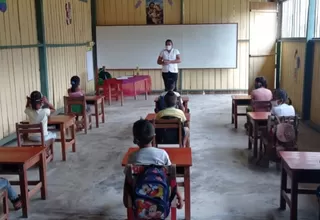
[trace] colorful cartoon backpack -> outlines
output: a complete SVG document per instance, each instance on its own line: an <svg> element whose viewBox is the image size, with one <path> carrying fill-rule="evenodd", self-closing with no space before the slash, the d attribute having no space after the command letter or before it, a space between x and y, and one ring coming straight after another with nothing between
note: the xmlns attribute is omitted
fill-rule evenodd
<svg viewBox="0 0 320 220"><path fill-rule="evenodd" d="M144 220L148 219L159 220L163 220L169 216L171 203L176 193L176 184L172 187L168 180L165 169L164 167L152 166L147 166L144 171L138 178L136 182L134 191L132 196L133 202L133 206L134 214L137 220Z"/></svg>

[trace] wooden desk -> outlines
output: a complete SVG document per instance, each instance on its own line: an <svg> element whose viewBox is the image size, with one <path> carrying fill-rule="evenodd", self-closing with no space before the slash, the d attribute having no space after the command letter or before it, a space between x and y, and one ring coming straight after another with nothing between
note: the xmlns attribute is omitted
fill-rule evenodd
<svg viewBox="0 0 320 220"><path fill-rule="evenodd" d="M160 148L165 150L168 154L172 164L175 164L177 168L183 168L184 172L184 176L183 174L184 179L185 201L185 219L187 220L191 220L191 200L190 179L190 168L192 165L192 153L191 148ZM122 166L126 166L127 164L129 155L133 152L138 150L138 148L136 147L130 147L124 156L122 162Z"/></svg>
<svg viewBox="0 0 320 220"><path fill-rule="evenodd" d="M234 123L236 130L238 127L238 116L246 116L246 113L238 113L238 106L249 106L251 103L251 96L249 95L233 95L232 98L232 115L231 113L232 119L232 124Z"/></svg>
<svg viewBox="0 0 320 220"><path fill-rule="evenodd" d="M93 104L95 107L95 111L94 115L96 120L96 127L99 128L99 117L100 115L102 119L102 123L105 123L105 118L104 101L104 96L85 96L85 97L87 104ZM100 110L100 114L99 111L99 103L101 108Z"/></svg>
<svg viewBox="0 0 320 220"><path fill-rule="evenodd" d="M0 166L7 165L13 166L15 170L0 170L0 174L9 175L19 175L19 181L9 181L13 185L20 185L21 198L22 202L22 209L23 217L27 218L28 216L29 198L33 196L40 188L41 192L41 198L45 200L47 196L47 191L46 168L46 152L44 147L0 147ZM35 165L39 166L39 181L28 181L27 174L27 170ZM34 189L33 189L28 192L28 185L35 185Z"/></svg>
<svg viewBox="0 0 320 220"><path fill-rule="evenodd" d="M297 214L298 194L311 194L315 196L315 190L299 189L297 184L301 183L320 184L320 162L319 164L320 156L320 152L301 152L293 151L295 152L283 151L279 153L280 155L282 163L281 186L280 191L280 209L285 211L287 203L290 208L290 220L298 220ZM291 177L291 189L287 189L287 176ZM291 193L291 200L288 196L287 193Z"/></svg>
<svg viewBox="0 0 320 220"><path fill-rule="evenodd" d="M266 126L268 121L268 117L272 114L269 112L249 112L247 113L248 117L248 122L252 125L250 126L249 124L248 144L248 149L252 149L252 143L253 145L253 157L254 159L258 159L258 147L259 131L259 127L262 126Z"/></svg>
<svg viewBox="0 0 320 220"><path fill-rule="evenodd" d="M145 119L146 120L150 121L155 120L156 116L156 113L149 113ZM185 113L185 115L187 119L188 122L190 122L190 113Z"/></svg>
<svg viewBox="0 0 320 220"><path fill-rule="evenodd" d="M72 152L76 152L76 140L75 135L76 131L75 120L75 116L69 115L57 115L55 116L50 116L48 119L48 126L53 125L58 126L60 131L60 139L55 139L55 141L61 142L62 152L62 160L66 162L66 149L70 146L72 146ZM71 138L66 138L66 130L70 128L71 130Z"/></svg>

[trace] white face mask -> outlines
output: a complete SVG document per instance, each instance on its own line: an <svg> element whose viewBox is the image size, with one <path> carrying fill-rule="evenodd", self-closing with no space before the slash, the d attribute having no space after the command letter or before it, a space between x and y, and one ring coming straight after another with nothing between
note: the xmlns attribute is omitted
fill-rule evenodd
<svg viewBox="0 0 320 220"><path fill-rule="evenodd" d="M167 50L171 50L172 48L172 46L171 45L167 45L166 48Z"/></svg>

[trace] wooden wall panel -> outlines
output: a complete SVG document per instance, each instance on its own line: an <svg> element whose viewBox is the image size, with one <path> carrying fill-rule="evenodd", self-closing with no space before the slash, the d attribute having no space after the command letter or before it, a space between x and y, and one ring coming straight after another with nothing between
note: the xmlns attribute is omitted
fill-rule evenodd
<svg viewBox="0 0 320 220"><path fill-rule="evenodd" d="M56 0L52 1L48 0L44 0L44 18L45 24L46 40L48 44L65 44L82 43L86 42L91 41L92 37L91 30L91 0L86 3L78 0ZM71 2L72 14L72 23L69 25L67 25L66 20L66 16L65 5L67 2Z"/></svg>
<svg viewBox="0 0 320 220"><path fill-rule="evenodd" d="M238 69L183 69L183 89L190 90L245 90L248 88L249 56L249 4L250 0L184 0L183 11L183 24L227 23L238 23L238 39L240 40L238 44ZM141 5L137 10L134 6L137 1L133 0L120 1L118 0L97 0L97 26L114 25L137 25L146 24L145 0ZM173 1L173 6L171 6L164 0L164 24L180 24L181 10L180 1ZM161 74L156 73L151 79L157 80L152 89L163 89L163 85L161 80ZM133 70L113 71L125 75L126 72L133 72ZM160 70L146 70L147 73L160 72Z"/></svg>
<svg viewBox="0 0 320 220"><path fill-rule="evenodd" d="M4 13L0 12L0 46L20 45L24 45L37 44L36 18L35 17L35 0L26 0L22 1L14 0L7 0L7 11Z"/></svg>
<svg viewBox="0 0 320 220"><path fill-rule="evenodd" d="M10 134L15 132L15 123L26 119L24 112L26 101L26 96L30 94L32 91L36 90L40 91L40 79L38 55L38 48L26 48L24 49L12 49L0 50L0 67L1 65L0 74L1 81L0 94L0 140Z"/></svg>
<svg viewBox="0 0 320 220"><path fill-rule="evenodd" d="M289 96L292 100L294 106L297 112L301 113L302 111L303 86L304 78L305 53L305 48L306 42L302 41L303 42L283 42L282 46L281 63L281 80L280 84L283 89L287 92ZM295 74L296 60L294 56L296 50L298 50L298 55L300 58L300 68L297 73L297 78L295 81Z"/></svg>
<svg viewBox="0 0 320 220"><path fill-rule="evenodd" d="M33 90L40 90L40 78L39 71L38 48L13 49L0 49L0 76L1 80L0 93L0 139L4 138L15 131L15 123L20 121L26 119L24 112L26 101L26 96L30 94ZM7 0L7 11L4 13L0 12L0 46L32 45L37 44L37 38L35 12L35 0L26 0L22 1L16 0Z"/></svg>
<svg viewBox="0 0 320 220"><path fill-rule="evenodd" d="M318 125L320 124L320 113L319 115L320 109L320 84L320 66L319 62L320 58L320 42L316 42L315 47L314 66L313 74L312 87L311 107L311 113L310 117L312 122Z"/></svg>
<svg viewBox="0 0 320 220"><path fill-rule="evenodd" d="M87 82L86 55L87 47L83 47L69 47L49 48L47 49L48 57L48 68L49 84L49 88L50 100L53 100L53 103L56 108L63 108L63 96L67 94L67 89L70 88L70 78L74 75L78 75L81 79L81 88L88 92L94 91L94 81Z"/></svg>

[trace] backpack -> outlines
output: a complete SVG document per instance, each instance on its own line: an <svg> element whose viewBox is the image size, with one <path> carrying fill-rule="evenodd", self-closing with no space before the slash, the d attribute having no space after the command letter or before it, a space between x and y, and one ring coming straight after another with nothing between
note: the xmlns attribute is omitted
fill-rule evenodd
<svg viewBox="0 0 320 220"><path fill-rule="evenodd" d="M133 201L133 208L135 217L139 220L153 219L158 220L163 220L169 216L171 203L175 195L176 186L171 189L170 183L168 183L168 178L165 171L163 167L150 166L145 168L144 172L138 178L136 182L132 197Z"/></svg>
<svg viewBox="0 0 320 220"><path fill-rule="evenodd" d="M290 119L289 120L287 119L286 121L285 117L279 118L280 117L276 117L276 119L278 123L275 128L275 135L278 141L284 144L288 144L293 143L295 144L296 140L296 130Z"/></svg>

